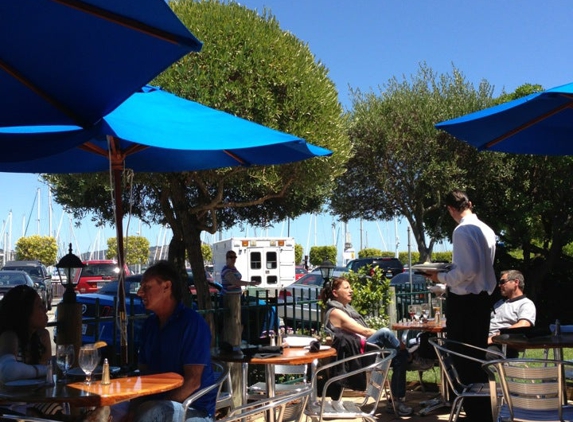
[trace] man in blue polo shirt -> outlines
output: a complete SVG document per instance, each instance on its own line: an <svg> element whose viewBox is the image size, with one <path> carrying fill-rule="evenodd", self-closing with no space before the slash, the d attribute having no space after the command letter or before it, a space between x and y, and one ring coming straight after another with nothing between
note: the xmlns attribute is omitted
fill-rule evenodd
<svg viewBox="0 0 573 422"><path fill-rule="evenodd" d="M191 394L214 383L210 353L211 333L206 322L199 314L182 303L182 283L178 272L169 263L162 261L148 268L143 275L142 282L137 294L141 298L146 309L153 312L145 322L143 327L139 355L139 366L142 373L176 372L184 377L184 384L176 389L136 404L132 408L134 412L134 421L138 422L181 421L183 409L181 403ZM193 409L188 410L185 420L195 422L213 422L217 390L213 390L193 403Z"/></svg>

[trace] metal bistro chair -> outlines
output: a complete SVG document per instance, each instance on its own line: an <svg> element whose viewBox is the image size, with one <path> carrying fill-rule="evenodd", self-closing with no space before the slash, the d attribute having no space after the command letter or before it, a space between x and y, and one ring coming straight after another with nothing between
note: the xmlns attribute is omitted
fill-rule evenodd
<svg viewBox="0 0 573 422"><path fill-rule="evenodd" d="M212 361L212 367L215 374L215 382L211 385L195 392L186 399L182 404L184 409L182 422L185 422L187 411L194 401L208 393L214 390L217 390L217 395L216 410L217 410L227 407L232 411L233 410L232 393L230 389L230 377L229 368L223 363L216 361ZM223 384L227 385L230 391L221 392Z"/></svg>
<svg viewBox="0 0 573 422"><path fill-rule="evenodd" d="M431 338L429 341L435 349L442 369L442 376L446 377L447 382L455 396L450 412L449 421L457 421L465 398L485 397L490 398L492 407L492 414L495 421L497 415L498 399L499 395L493 380L485 383L477 382L468 384L464 384L460 379L458 372L454 364L453 356L483 364L487 362L483 359L479 359L469 355L477 351L482 352L484 357L487 352L497 355L501 360L506 357L501 353L492 351L468 344L444 338ZM445 397L446 392L442 390L442 393Z"/></svg>
<svg viewBox="0 0 573 422"><path fill-rule="evenodd" d="M303 408L306 407L307 403L312 391L310 387L308 386L300 391L251 402L245 405L235 408L227 417L217 420L217 422L229 422L242 421L246 422L257 421L271 420L275 422L282 422L286 413L285 410L293 405ZM297 417L296 421L300 421L304 413L300 412ZM271 417L267 418L270 412Z"/></svg>
<svg viewBox="0 0 573 422"><path fill-rule="evenodd" d="M502 359L485 363L484 368L494 374L496 382L500 385L503 393L503 403L500 408L498 421L573 421L573 406L566 404L566 387L564 375L565 367L571 367L573 363L555 360L517 358L519 359Z"/></svg>
<svg viewBox="0 0 573 422"><path fill-rule="evenodd" d="M324 371L331 371L338 365L346 365L353 360L371 357L376 357L375 362L362 368L328 378L321 391L321 397L308 403L304 413L310 419L320 422L324 419L360 419L371 422L378 421L375 415L380 400L385 391L384 387L392 359L396 354L396 350L376 350L338 360L320 367L313 376L312 383L312 389L316 392L317 384L321 373L328 374ZM333 383L358 374L369 375L366 391L366 396L361 404L357 404L353 401L333 400L327 397L327 390ZM368 405L372 406L369 412L362 408Z"/></svg>

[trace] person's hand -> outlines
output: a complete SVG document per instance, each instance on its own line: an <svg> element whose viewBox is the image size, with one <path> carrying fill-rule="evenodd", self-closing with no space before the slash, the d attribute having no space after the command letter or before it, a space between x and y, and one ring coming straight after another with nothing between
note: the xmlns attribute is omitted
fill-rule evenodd
<svg viewBox="0 0 573 422"><path fill-rule="evenodd" d="M438 272L439 271L435 271L426 269L424 271L424 276L432 281L432 282L437 283L439 282L439 280L437 276Z"/></svg>
<svg viewBox="0 0 573 422"><path fill-rule="evenodd" d="M259 280L252 280L251 283L251 285L260 285L261 283L261 281Z"/></svg>

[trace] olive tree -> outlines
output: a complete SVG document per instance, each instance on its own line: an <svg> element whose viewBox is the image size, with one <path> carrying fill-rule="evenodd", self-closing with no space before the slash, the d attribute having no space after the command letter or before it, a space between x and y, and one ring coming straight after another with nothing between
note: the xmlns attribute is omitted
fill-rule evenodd
<svg viewBox="0 0 573 422"><path fill-rule="evenodd" d="M444 219L445 213L441 199L445 193L454 188L463 188L476 180L468 180L468 168L476 166L483 171L482 177L484 181L494 170L487 163L490 158L478 155L476 150L433 127L438 122L484 108L492 103L492 87L484 80L477 89L465 79L461 72L454 68L451 74L437 74L422 63L418 72L409 79L392 78L380 89L380 93L353 91L353 106L350 115L349 134L355 153L347 165L347 171L337 182L337 187L331 201L331 211L345 221L355 218L370 220L389 220L401 216L405 217L411 227L422 260L429 260L435 241L447 237L451 227Z"/></svg>

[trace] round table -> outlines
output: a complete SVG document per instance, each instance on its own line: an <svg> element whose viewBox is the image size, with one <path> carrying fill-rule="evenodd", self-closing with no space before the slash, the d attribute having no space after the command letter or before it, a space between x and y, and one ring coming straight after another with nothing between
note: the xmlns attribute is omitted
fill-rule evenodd
<svg viewBox="0 0 573 422"><path fill-rule="evenodd" d="M304 348L295 348L293 347L283 348L282 355L264 358L260 358L252 356L247 356L241 353L223 354L218 354L211 357L225 362L242 363L242 400L243 404L247 403L247 394L248 364L254 364L265 365L265 377L267 385L267 393L269 397L274 397L275 393L275 376L274 365L297 365L312 364L312 369L311 374L314 375L315 369L319 359L322 359L336 356L336 349L326 346L322 346L320 351L316 352L311 352Z"/></svg>
<svg viewBox="0 0 573 422"><path fill-rule="evenodd" d="M183 377L175 373L160 373L162 374L145 375L111 379L110 385L102 385L100 381L93 381L89 386L81 382L77 382L65 385L59 384L52 386L44 386L29 388L9 388L3 387L0 391L0 403L13 402L23 402L36 403L47 402L68 403L73 407L108 406L142 396L165 392L180 387L183 383Z"/></svg>

